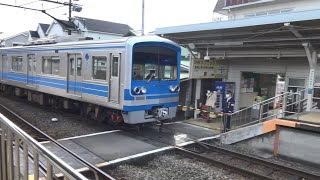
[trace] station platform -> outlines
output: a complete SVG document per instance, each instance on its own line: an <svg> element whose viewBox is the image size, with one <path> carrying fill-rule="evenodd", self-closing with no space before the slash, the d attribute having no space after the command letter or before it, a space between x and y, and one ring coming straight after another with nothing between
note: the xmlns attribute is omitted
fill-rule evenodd
<svg viewBox="0 0 320 180"><path fill-rule="evenodd" d="M200 119L194 119L186 120L183 122L194 125L201 127L208 128L214 130L219 131L223 130L222 121L221 123L221 118L218 118L209 120L198 118Z"/></svg>
<svg viewBox="0 0 320 180"><path fill-rule="evenodd" d="M168 147L208 137L212 137L218 134L218 132L211 129L201 127L182 122L172 123L165 124L160 132L158 126L146 127L138 134L134 134L120 130L110 131L69 138L59 140L59 142L67 148L87 161L99 167L106 165L111 161L116 161L128 157L134 156L139 154L162 150ZM54 154L61 158L65 162L72 167L80 171L84 171L85 167L70 155L65 152L55 145L49 142L43 142L42 145L43 145Z"/></svg>
<svg viewBox="0 0 320 180"><path fill-rule="evenodd" d="M286 118L285 119L295 120L305 122L317 124L320 124L320 112L303 112L303 113L296 115L289 116Z"/></svg>

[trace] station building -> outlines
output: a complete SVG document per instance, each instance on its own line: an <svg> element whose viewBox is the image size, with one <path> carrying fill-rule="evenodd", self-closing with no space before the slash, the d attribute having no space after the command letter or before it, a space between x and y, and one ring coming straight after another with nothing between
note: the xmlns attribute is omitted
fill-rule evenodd
<svg viewBox="0 0 320 180"><path fill-rule="evenodd" d="M199 53L191 56L190 76L190 80L185 92L181 92L187 94L181 103L188 106L198 107L205 102L205 92L213 88L215 82L221 81L235 83L234 93L236 104L234 109L238 110L255 104L255 97L260 96L268 99L284 92L292 91L295 92L306 88L305 97L308 98L306 107L309 111L313 108L318 110L318 104L319 90L313 88L320 85L320 72L316 70L320 67L318 63L320 43L320 17L319 19L320 10L313 10L283 13L272 15L238 19L226 21L187 25L172 27L160 28L156 29L155 33L160 36L171 39L189 49L191 54L195 51ZM214 64L214 67L203 66L199 69L193 64L199 62L206 64ZM225 71L221 71L221 67L225 67Z"/></svg>

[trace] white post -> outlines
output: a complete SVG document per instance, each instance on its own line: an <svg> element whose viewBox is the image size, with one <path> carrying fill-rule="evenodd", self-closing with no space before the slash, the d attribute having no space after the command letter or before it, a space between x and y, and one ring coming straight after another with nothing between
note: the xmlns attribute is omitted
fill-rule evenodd
<svg viewBox="0 0 320 180"><path fill-rule="evenodd" d="M309 76L308 86L307 93L307 110L305 111L309 112L311 111L313 102L313 93L315 78L315 69L310 69Z"/></svg>
<svg viewBox="0 0 320 180"><path fill-rule="evenodd" d="M198 100L200 99L201 95L201 79L197 79L196 82L196 89L195 100L194 104L195 102L195 109L198 109ZM194 119L197 119L198 117L196 111L194 114Z"/></svg>
<svg viewBox="0 0 320 180"><path fill-rule="evenodd" d="M144 36L144 30L145 26L144 28L144 23L145 13L144 15L145 11L145 5L144 0L142 0L142 24L141 35Z"/></svg>

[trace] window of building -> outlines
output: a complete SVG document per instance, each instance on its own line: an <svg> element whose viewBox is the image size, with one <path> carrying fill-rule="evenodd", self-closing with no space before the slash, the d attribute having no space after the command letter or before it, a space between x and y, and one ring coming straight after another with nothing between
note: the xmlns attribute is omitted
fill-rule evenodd
<svg viewBox="0 0 320 180"><path fill-rule="evenodd" d="M285 8L287 9L279 9L268 11L264 11L258 12L247 14L244 16L247 18L259 16L273 15L287 13L291 12L295 9L289 8Z"/></svg>
<svg viewBox="0 0 320 180"><path fill-rule="evenodd" d="M227 6L231 6L247 3L251 1L248 0L226 0L225 5Z"/></svg>
<svg viewBox="0 0 320 180"><path fill-rule="evenodd" d="M57 56L44 56L42 62L42 72L45 74L59 75L60 67L60 58Z"/></svg>
<svg viewBox="0 0 320 180"><path fill-rule="evenodd" d="M22 72L23 62L23 57L21 56L12 56L12 71L18 72Z"/></svg>
<svg viewBox="0 0 320 180"><path fill-rule="evenodd" d="M107 67L107 57L103 56L93 56L93 79L106 80L106 75L107 71L106 73Z"/></svg>

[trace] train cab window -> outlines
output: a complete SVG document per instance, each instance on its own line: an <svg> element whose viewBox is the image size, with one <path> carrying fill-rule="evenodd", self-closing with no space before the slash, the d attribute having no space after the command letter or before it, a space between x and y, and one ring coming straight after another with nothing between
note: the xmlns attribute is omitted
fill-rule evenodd
<svg viewBox="0 0 320 180"><path fill-rule="evenodd" d="M92 57L93 61L93 79L106 80L107 68L107 57L103 56L94 56Z"/></svg>
<svg viewBox="0 0 320 180"><path fill-rule="evenodd" d="M177 56L177 52L168 48L155 46L154 47L150 46L140 46L134 48L133 65L133 80L145 80L149 81L156 80L177 80L177 63L178 61Z"/></svg>
<svg viewBox="0 0 320 180"><path fill-rule="evenodd" d="M18 72L22 72L23 62L23 57L21 56L12 56L12 71Z"/></svg>
<svg viewBox="0 0 320 180"><path fill-rule="evenodd" d="M60 58L57 56L44 56L42 62L42 72L45 74L59 75L60 69Z"/></svg>

